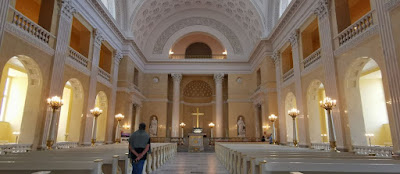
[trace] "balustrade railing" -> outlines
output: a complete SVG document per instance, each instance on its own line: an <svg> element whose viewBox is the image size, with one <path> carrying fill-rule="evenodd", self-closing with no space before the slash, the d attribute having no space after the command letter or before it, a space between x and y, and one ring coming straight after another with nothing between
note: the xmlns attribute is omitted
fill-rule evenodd
<svg viewBox="0 0 400 174"><path fill-rule="evenodd" d="M69 50L68 51L69 55L72 59L85 67L88 67L89 63L89 62L88 58L84 56L77 51L70 47L69 46Z"/></svg>
<svg viewBox="0 0 400 174"><path fill-rule="evenodd" d="M314 149L328 151L330 150L330 144L328 143L311 143L311 148Z"/></svg>
<svg viewBox="0 0 400 174"><path fill-rule="evenodd" d="M170 54L169 57L171 59L226 59L227 57L227 55L221 54L203 55L193 55L177 54Z"/></svg>
<svg viewBox="0 0 400 174"><path fill-rule="evenodd" d="M348 27L338 34L335 38L337 38L340 46L364 32L372 26L374 25L373 12L374 11L371 11L365 15L358 20L354 23Z"/></svg>
<svg viewBox="0 0 400 174"><path fill-rule="evenodd" d="M289 79L294 76L294 69L293 68L291 69L283 75L283 80L284 82L288 80Z"/></svg>
<svg viewBox="0 0 400 174"><path fill-rule="evenodd" d="M32 151L32 144L6 144L4 145L0 145L0 155L10 154L13 153L24 153Z"/></svg>
<svg viewBox="0 0 400 174"><path fill-rule="evenodd" d="M393 152L393 148L391 147L372 146L353 146L353 152L354 150L355 154L362 155L369 155L381 157L385 157L389 158L392 157Z"/></svg>
<svg viewBox="0 0 400 174"><path fill-rule="evenodd" d="M107 72L101 68L99 66L98 71L99 69L98 74L98 75L108 81L110 81L111 77L111 75Z"/></svg>
<svg viewBox="0 0 400 174"><path fill-rule="evenodd" d="M303 68L305 69L309 66L313 64L315 62L321 58L321 49L319 48L306 58L303 61Z"/></svg>
<svg viewBox="0 0 400 174"><path fill-rule="evenodd" d="M10 23L14 25L28 33L34 37L47 44L51 47L56 37L39 25L34 22L12 7L9 7L12 14L12 17Z"/></svg>
<svg viewBox="0 0 400 174"><path fill-rule="evenodd" d="M56 149L65 149L74 148L78 147L78 142L57 142L56 145Z"/></svg>

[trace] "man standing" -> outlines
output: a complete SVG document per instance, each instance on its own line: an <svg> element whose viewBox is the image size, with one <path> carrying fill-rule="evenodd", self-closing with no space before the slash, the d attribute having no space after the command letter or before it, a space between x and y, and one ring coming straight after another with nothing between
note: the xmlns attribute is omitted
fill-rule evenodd
<svg viewBox="0 0 400 174"><path fill-rule="evenodd" d="M139 126L139 130L135 131L137 132L132 133L129 139L129 146L130 156L132 160L132 165L133 167L132 174L142 174L144 164L147 156L147 152L149 151L150 147L150 138L149 134L145 132L146 124L144 123L140 123Z"/></svg>

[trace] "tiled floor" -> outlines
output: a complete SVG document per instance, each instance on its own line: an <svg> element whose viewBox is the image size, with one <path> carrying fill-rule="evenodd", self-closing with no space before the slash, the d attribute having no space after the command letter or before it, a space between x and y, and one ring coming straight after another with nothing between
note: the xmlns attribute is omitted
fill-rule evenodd
<svg viewBox="0 0 400 174"><path fill-rule="evenodd" d="M172 161L171 160L156 171L151 174L230 174L219 161L216 157L215 153L195 153L179 152Z"/></svg>

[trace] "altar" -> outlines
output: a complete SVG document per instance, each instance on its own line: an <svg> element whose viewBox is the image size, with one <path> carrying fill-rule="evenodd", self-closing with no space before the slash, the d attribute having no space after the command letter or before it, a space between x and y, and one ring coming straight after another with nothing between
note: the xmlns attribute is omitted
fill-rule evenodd
<svg viewBox="0 0 400 174"><path fill-rule="evenodd" d="M191 152L202 152L204 151L203 136L207 134L204 133L189 133L189 147L188 151Z"/></svg>

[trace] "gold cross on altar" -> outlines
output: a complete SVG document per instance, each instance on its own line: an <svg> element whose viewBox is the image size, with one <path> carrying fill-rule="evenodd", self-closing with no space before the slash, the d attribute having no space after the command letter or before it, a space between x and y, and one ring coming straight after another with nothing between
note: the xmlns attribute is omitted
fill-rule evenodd
<svg viewBox="0 0 400 174"><path fill-rule="evenodd" d="M199 128L199 116L203 116L205 114L203 113L199 113L199 108L197 108L197 112L196 113L192 113L192 115L197 116L197 127L195 128Z"/></svg>

